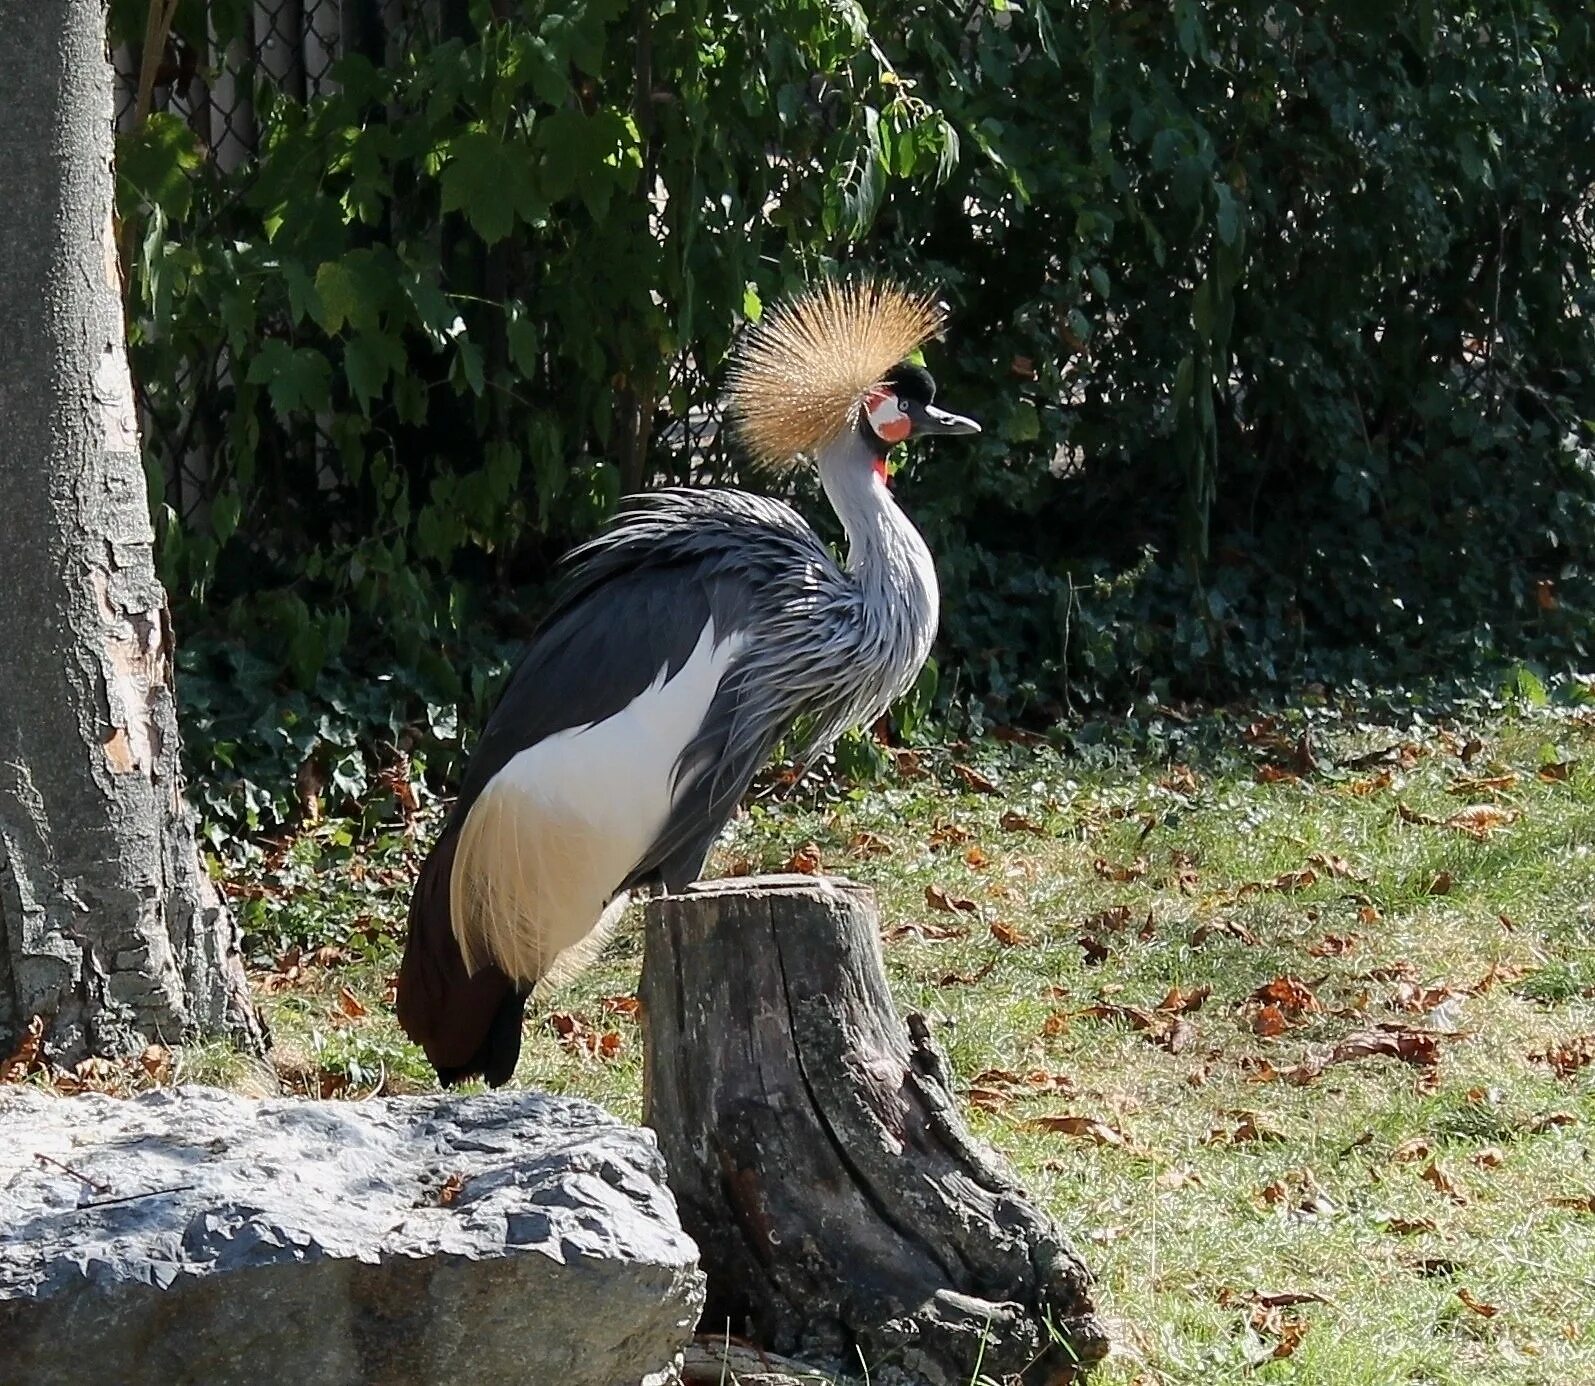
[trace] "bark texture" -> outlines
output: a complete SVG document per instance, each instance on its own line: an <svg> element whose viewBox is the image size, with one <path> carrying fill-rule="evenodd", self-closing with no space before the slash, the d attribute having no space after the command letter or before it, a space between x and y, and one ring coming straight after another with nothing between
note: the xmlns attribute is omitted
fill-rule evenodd
<svg viewBox="0 0 1595 1386"><path fill-rule="evenodd" d="M182 797L172 678L172 635L165 595L154 570L151 526L125 347L112 212L112 110L103 0L0 0L0 70L9 74L6 100L0 103L0 318L7 344L0 370L0 898L0 1055L8 1051L34 1014L46 1018L48 1055L60 1063L226 1031L259 1048L263 1039L249 1001L233 922L198 860L192 818Z"/></svg>
<svg viewBox="0 0 1595 1386"><path fill-rule="evenodd" d="M709 1286L704 1332L745 1334L763 1348L847 1373L868 1369L870 1381L966 1386L976 1374L1050 1385L1071 1381L1106 1349L1106 1335L1090 1304L1088 1271L998 1157L972 1139L957 1113L945 1063L919 1014L899 1020L884 982L873 896L853 883L798 876L712 883L649 903L641 994L646 1040L645 1119L658 1133L685 1229L698 1241Z"/></svg>

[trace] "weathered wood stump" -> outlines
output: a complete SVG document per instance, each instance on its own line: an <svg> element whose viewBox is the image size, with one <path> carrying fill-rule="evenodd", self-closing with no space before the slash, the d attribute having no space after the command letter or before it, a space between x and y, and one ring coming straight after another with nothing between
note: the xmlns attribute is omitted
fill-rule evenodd
<svg viewBox="0 0 1595 1386"><path fill-rule="evenodd" d="M997 1157L970 1137L955 1107L948 1070L921 1014L899 1020L883 977L874 896L848 880L778 876L708 883L649 902L641 992L646 1048L645 1120L658 1134L684 1227L698 1241L709 1286L704 1331L744 1334L767 1350L872 1380L967 1386L975 1372L1045 1386L1071 1382L1107 1349L1106 1333L1093 1311L1086 1268Z"/></svg>

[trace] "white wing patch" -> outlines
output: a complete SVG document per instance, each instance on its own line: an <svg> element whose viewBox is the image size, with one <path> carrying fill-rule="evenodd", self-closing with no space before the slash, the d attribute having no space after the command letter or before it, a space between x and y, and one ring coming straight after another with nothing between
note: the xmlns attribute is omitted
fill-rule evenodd
<svg viewBox="0 0 1595 1386"><path fill-rule="evenodd" d="M723 677L744 642L738 635L717 643L711 619L686 663L669 679L666 666L632 703L605 720L563 730L519 752L494 776L466 816L449 886L452 926L470 974L491 961L523 986L580 969L624 908L609 909L622 882L661 833L676 798L687 786L673 784L676 761L701 727Z"/></svg>

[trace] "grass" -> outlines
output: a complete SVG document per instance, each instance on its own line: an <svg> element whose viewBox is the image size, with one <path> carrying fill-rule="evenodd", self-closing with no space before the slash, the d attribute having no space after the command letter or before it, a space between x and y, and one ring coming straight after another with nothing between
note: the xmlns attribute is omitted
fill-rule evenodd
<svg viewBox="0 0 1595 1386"><path fill-rule="evenodd" d="M1595 1066L1573 1041L1595 1031L1595 717L1568 709L1478 707L1436 720L1323 705L1261 717L1152 718L1133 729L1078 729L1068 748L998 741L902 754L879 788L767 790L733 826L711 866L717 874L813 865L871 883L881 897L886 965L899 1006L928 1014L963 1086L972 1126L1010 1160L1093 1266L1118 1345L1095 1379L1109 1386L1251 1380L1340 1385L1595 1383ZM308 1094L349 1095L430 1087L430 1071L393 1025L389 1004L415 843L404 833L357 845L334 823L256 856L232 886L263 966L257 976L287 1082ZM640 1115L640 1041L627 1005L641 960L634 926L530 1023L518 1082L591 1098L629 1119ZM1418 1061L1333 1055L1337 1044L1372 1030Z"/></svg>

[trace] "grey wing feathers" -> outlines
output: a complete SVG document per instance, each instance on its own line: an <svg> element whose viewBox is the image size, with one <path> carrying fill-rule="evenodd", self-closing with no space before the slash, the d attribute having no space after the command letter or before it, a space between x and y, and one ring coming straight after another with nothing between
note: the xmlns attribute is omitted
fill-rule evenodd
<svg viewBox="0 0 1595 1386"><path fill-rule="evenodd" d="M493 777L519 752L559 731L605 720L630 704L666 667L672 674L688 660L710 614L709 593L693 571L678 568L660 571L620 573L567 604L540 627L511 676L473 752L454 812L460 820Z"/></svg>
<svg viewBox="0 0 1595 1386"><path fill-rule="evenodd" d="M776 500L731 490L672 488L628 498L612 525L570 554L560 593L512 675L473 755L455 812L457 820L515 753L560 730L603 720L624 708L665 669L670 676L687 660L711 616L720 637L757 624L757 658L733 667L678 768L677 804L660 838L624 884L625 889L655 877L679 885L696 876L704 856L750 781L803 706L803 678L789 687L782 671L791 661L780 646L783 632L801 645L814 645L816 609L824 596L835 596L836 567L814 534L792 508Z"/></svg>

